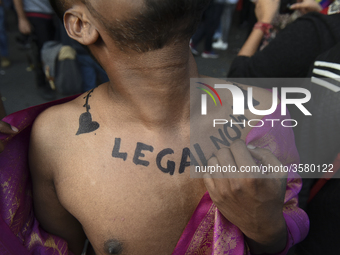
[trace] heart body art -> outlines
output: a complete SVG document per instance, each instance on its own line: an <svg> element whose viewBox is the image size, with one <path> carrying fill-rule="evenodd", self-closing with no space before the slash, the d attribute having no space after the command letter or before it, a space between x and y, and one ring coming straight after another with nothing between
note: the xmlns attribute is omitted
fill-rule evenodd
<svg viewBox="0 0 340 255"><path fill-rule="evenodd" d="M155 162L158 169L162 172L171 176L177 172L182 175L190 165L199 166L199 160L201 165L206 166L209 157L207 152L204 151L200 144L197 143L193 144L192 152L188 147L183 149L181 154L180 163L176 164L171 155L175 153L172 148L166 148L160 151L155 152L152 145L139 142L136 143L134 153L129 153L125 151L121 151L122 138L116 137L114 143L113 149L111 153L112 158L115 158L124 161L130 160L137 166L150 167L150 161L153 157L149 154L156 154ZM210 135L209 139L217 150L221 149L223 147L229 147L232 142L242 137L242 131L245 127L241 124L248 120L246 116L242 115L239 116L229 115L235 122L234 126L229 122L223 125L223 128L218 128L218 134ZM99 123L95 121L92 121L92 117L90 111L89 99L94 89L93 88L84 98L86 101L83 107L86 107L86 112L81 114L79 120L79 128L76 135L84 134L93 132L100 127ZM257 100L253 99L253 104L258 106L259 102ZM244 105L247 110L249 105Z"/></svg>
<svg viewBox="0 0 340 255"><path fill-rule="evenodd" d="M86 112L81 114L79 120L79 128L76 134L76 135L87 134L85 133L90 133L98 129L100 126L98 122L92 121L92 117L90 112L88 111L91 109L89 103L88 104L89 98L90 96L91 98L91 93L92 93L94 89L92 89L87 95L87 96L83 98L86 99L85 105L83 107L87 108L86 109Z"/></svg>

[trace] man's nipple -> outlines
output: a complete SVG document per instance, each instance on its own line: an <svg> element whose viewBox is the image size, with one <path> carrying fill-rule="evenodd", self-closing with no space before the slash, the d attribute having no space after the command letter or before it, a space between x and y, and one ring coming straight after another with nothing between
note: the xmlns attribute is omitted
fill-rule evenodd
<svg viewBox="0 0 340 255"><path fill-rule="evenodd" d="M106 241L104 245L104 249L106 253L111 254L121 254L122 252L122 243L120 242L116 239L112 239L107 241Z"/></svg>

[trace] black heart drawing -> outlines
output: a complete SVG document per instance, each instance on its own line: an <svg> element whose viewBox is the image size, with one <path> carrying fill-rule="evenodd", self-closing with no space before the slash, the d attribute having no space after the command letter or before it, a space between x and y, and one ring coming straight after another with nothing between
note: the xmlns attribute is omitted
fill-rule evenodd
<svg viewBox="0 0 340 255"><path fill-rule="evenodd" d="M88 112L82 113L79 119L79 128L77 133L75 134L78 135L86 133L90 133L98 129L100 126L98 122L92 121L92 117L90 113Z"/></svg>

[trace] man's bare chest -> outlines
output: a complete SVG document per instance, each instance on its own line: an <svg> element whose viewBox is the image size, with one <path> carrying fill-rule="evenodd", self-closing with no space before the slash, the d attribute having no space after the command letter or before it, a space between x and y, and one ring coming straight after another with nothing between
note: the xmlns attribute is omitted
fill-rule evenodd
<svg viewBox="0 0 340 255"><path fill-rule="evenodd" d="M97 132L96 139L89 142L83 140L69 151L61 161L60 170L56 176L55 181L57 193L60 201L65 208L79 220L95 249L97 253L104 252L104 244L108 241L114 239L124 243L126 254L133 254L138 250L145 250L145 254L152 254L152 250L160 254L170 254L174 248L198 204L206 190L202 180L190 178L190 152L184 141L173 141L166 143L162 141L154 141L144 138L132 139L125 136L108 138Z"/></svg>
<svg viewBox="0 0 340 255"><path fill-rule="evenodd" d="M194 200L195 206L205 191L205 188L200 188L197 195L192 192L204 182L191 178L190 165L204 165L214 152L221 147L227 146L235 139L245 139L248 130L235 127L231 128L217 129L212 132L199 131L194 134L199 136L199 141L193 143L190 129L183 129L178 132L154 132L146 130L139 132L137 128L131 129L127 127L117 127L113 130L107 126L103 126L95 131L75 136L67 141L68 145L63 147L63 152L58 155L58 165L54 180L59 198L65 208L72 212L73 208L79 210L80 214L84 212L81 205L91 198L95 198L93 203L102 203L118 205L125 210L130 211L129 204L136 204L144 199L138 196L153 198L155 204L159 205L161 200L173 206L177 201L188 200ZM175 201L171 200L175 197Z"/></svg>
<svg viewBox="0 0 340 255"><path fill-rule="evenodd" d="M247 132L241 128L226 128L221 131L217 129L212 132L206 132L204 128L198 132L200 140L190 145L191 134L188 128L181 132L150 132L146 130L138 131L138 127L130 130L129 126L117 127L113 130L103 124L99 129L73 137L60 158L60 165L55 177L56 190L60 201L65 208L79 220L98 254L107 252L105 247L110 240L124 245L126 254L171 254L198 204L206 190L202 180L190 178L190 164L205 165L212 153L221 147L228 146L234 139L244 139Z"/></svg>

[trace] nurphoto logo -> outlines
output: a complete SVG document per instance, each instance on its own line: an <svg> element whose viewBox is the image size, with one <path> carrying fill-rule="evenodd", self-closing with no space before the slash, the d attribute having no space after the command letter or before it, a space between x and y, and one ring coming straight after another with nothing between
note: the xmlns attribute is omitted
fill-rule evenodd
<svg viewBox="0 0 340 255"><path fill-rule="evenodd" d="M206 88L196 87L206 93L201 95L201 116L207 115L208 109L208 99L207 94L211 97L216 107L218 105L215 96L216 96L222 108L223 104L220 95L226 89L231 92L233 100L232 104L233 106L233 115L244 115L245 109L245 100L247 100L248 109L252 113L259 116L269 115L275 112L278 106L278 88L276 87L272 88L272 104L270 108L266 110L258 110L254 107L253 98L253 87L247 87L247 99L241 89L241 88L233 84L215 84L214 87L202 82L196 82L199 84L204 86ZM310 91L304 88L292 87L283 87L281 90L280 105L281 103L281 116L287 116L287 105L295 105L304 115L308 116L312 115L303 104L309 102L311 98L311 94ZM231 126L236 124L246 126L246 121L239 122L235 122L235 120L217 119L213 119L213 128L217 125L223 125L229 122ZM286 119L281 121L281 125L285 127L294 127L299 123L293 119ZM248 120L248 126L253 127L261 127L264 125L264 121L257 119ZM304 98L287 98L287 94L292 93L304 94ZM270 121L274 127L274 123L281 120L276 119L266 119L266 121ZM253 124L259 122L259 124L253 126ZM215 90L219 88L219 93ZM295 123L293 124L286 124L288 123Z"/></svg>

